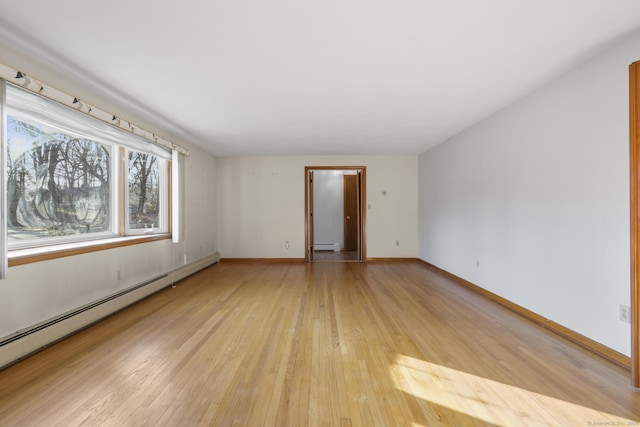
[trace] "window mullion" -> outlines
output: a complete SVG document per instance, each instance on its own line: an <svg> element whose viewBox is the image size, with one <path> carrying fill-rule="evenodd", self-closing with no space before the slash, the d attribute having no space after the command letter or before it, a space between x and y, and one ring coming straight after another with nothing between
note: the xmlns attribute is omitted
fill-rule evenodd
<svg viewBox="0 0 640 427"><path fill-rule="evenodd" d="M118 222L119 226L118 233L123 237L126 233L126 223L128 220L128 216L126 210L128 204L127 200L128 198L127 183L128 167L125 154L125 147L119 147L118 152L118 158L119 172L118 177L119 189L117 198L118 200Z"/></svg>

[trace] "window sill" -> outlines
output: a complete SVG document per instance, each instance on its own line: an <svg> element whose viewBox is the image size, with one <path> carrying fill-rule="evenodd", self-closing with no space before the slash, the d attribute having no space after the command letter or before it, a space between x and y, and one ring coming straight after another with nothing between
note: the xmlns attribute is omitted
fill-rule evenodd
<svg viewBox="0 0 640 427"><path fill-rule="evenodd" d="M8 254L8 263L9 267L65 257L104 250L162 240L172 238L170 233L140 236L131 236L111 238L100 240L95 240L84 242L79 242L43 247L14 250L10 250Z"/></svg>

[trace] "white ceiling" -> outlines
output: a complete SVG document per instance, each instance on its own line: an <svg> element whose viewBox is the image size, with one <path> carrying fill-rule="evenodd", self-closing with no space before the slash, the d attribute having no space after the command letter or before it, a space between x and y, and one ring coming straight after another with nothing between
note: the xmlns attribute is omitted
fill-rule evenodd
<svg viewBox="0 0 640 427"><path fill-rule="evenodd" d="M266 0L114 0L99 2L83 0L0 0L0 42L69 75L83 85L90 79L96 91L114 104L133 111L171 136L189 141L216 155L419 154L459 132L603 50L640 26L640 1L636 0Z"/></svg>

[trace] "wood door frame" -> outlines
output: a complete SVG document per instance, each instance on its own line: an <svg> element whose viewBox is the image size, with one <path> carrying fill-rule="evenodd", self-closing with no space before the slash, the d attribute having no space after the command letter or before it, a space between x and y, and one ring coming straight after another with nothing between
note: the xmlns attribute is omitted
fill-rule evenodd
<svg viewBox="0 0 640 427"><path fill-rule="evenodd" d="M630 137L629 155L630 159L630 244L631 260L630 271L631 293L630 297L631 305L631 369L632 383L634 387L640 387L640 333L639 329L640 323L640 157L640 60L629 66Z"/></svg>
<svg viewBox="0 0 640 427"><path fill-rule="evenodd" d="M310 253L309 234L309 207L310 199L309 188L310 188L308 180L310 171L326 170L349 171L360 171L361 175L360 186L359 215L360 220L359 227L360 262L366 262L366 202L366 166L305 166L304 177L305 199L305 249L306 253L305 259L311 263Z"/></svg>

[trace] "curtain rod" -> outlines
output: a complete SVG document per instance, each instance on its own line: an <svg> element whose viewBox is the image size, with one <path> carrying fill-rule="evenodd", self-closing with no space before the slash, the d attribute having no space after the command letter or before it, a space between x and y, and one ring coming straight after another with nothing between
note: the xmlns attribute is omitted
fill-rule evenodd
<svg viewBox="0 0 640 427"><path fill-rule="evenodd" d="M160 137L117 116L98 108L83 101L76 97L67 94L55 88L45 84L27 75L20 71L0 63L0 77L9 82L13 83L30 91L67 106L104 122L144 138L153 143L188 156L189 150Z"/></svg>

